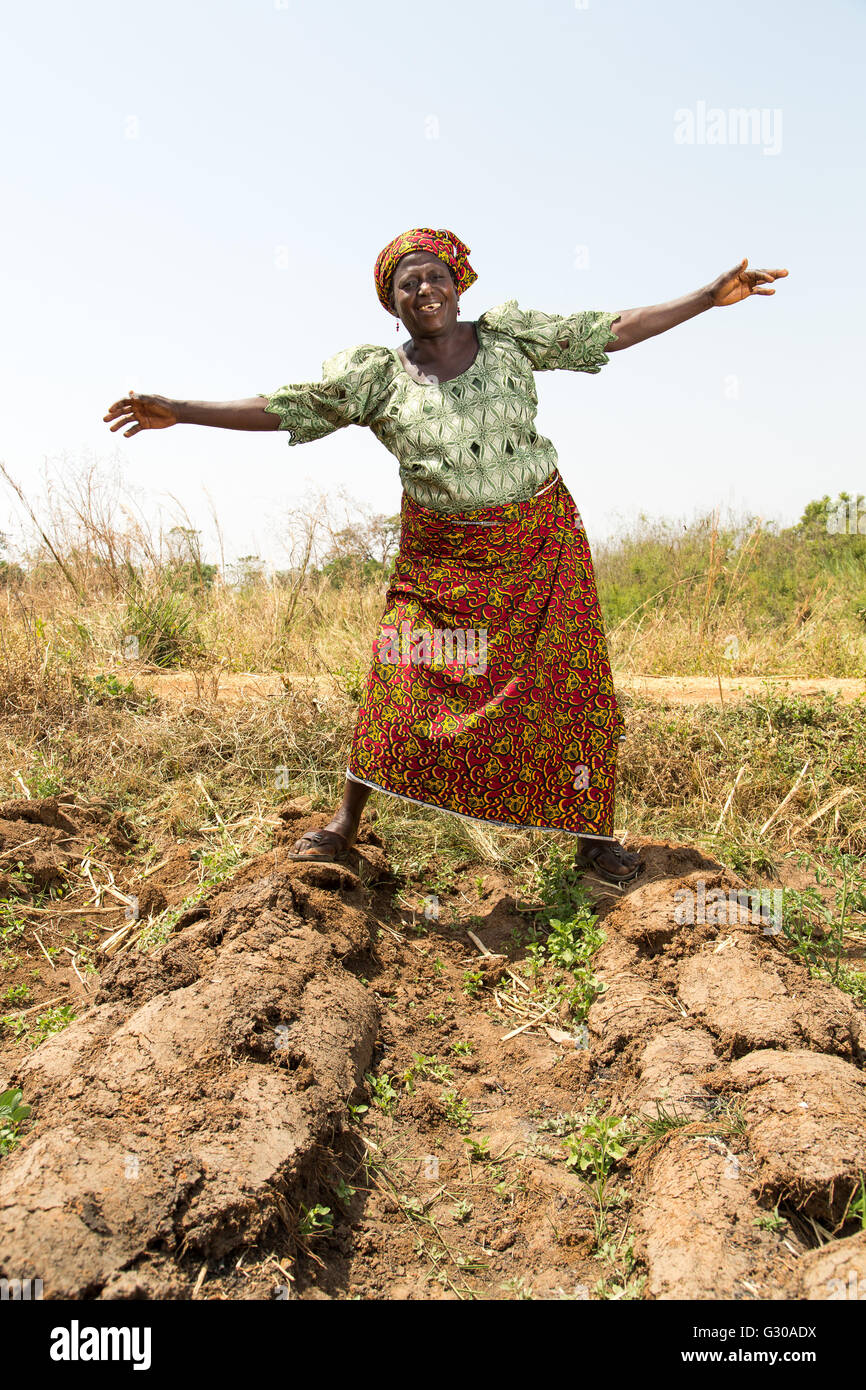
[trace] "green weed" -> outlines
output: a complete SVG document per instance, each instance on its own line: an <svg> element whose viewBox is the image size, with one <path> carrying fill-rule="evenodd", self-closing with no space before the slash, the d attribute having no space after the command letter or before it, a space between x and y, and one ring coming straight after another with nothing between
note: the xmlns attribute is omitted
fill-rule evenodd
<svg viewBox="0 0 866 1390"><path fill-rule="evenodd" d="M412 1062L402 1075L401 1079L406 1090L412 1093L416 1079L424 1079L444 1083L451 1079L451 1068L445 1063L441 1062L435 1057L429 1057L422 1054L413 1054Z"/></svg>
<svg viewBox="0 0 866 1390"><path fill-rule="evenodd" d="M318 1204L311 1207L302 1207L298 1229L301 1237L307 1238L330 1233L333 1229L333 1216L329 1207Z"/></svg>
<svg viewBox="0 0 866 1390"><path fill-rule="evenodd" d="M0 1157L8 1155L18 1142L20 1127L31 1112L31 1106L22 1103L22 1090L13 1088L0 1094Z"/></svg>
<svg viewBox="0 0 866 1390"><path fill-rule="evenodd" d="M0 1018L0 1022L9 1028L13 1032L16 1042L24 1042L33 1050L49 1037L69 1026L76 1016L74 1009L71 1005L56 1007L50 1007L42 1014L27 1018L5 1016Z"/></svg>
<svg viewBox="0 0 866 1390"><path fill-rule="evenodd" d="M463 990L472 997L477 998L480 994L482 990L484 982L484 976L483 972L468 969L463 972Z"/></svg>
<svg viewBox="0 0 866 1390"><path fill-rule="evenodd" d="M369 1072L365 1078L370 1088L373 1105L385 1115L392 1115L400 1094L392 1084L392 1078L387 1074L378 1077Z"/></svg>
<svg viewBox="0 0 866 1390"><path fill-rule="evenodd" d="M866 912L866 865L861 858L828 844L823 847L821 861L809 852L792 852L797 864L811 870L816 883L801 890L785 889L783 895L781 926L791 951L808 965L811 970L866 1001L866 975L849 969L843 960L846 933L856 924L862 926ZM832 889L832 903L819 892L820 887Z"/></svg>
<svg viewBox="0 0 866 1390"><path fill-rule="evenodd" d="M446 1119L462 1133L466 1133L471 1126L474 1117L468 1103L454 1090L442 1093L442 1100Z"/></svg>

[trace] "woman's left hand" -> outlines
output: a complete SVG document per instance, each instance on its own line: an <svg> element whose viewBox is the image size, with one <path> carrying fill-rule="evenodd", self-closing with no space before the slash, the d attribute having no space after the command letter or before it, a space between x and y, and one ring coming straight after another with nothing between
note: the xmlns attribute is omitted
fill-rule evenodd
<svg viewBox="0 0 866 1390"><path fill-rule="evenodd" d="M747 270L748 258L744 258L739 265L721 275L707 287L713 307L732 305L754 294L761 295L771 295L775 293L772 282L788 275L787 269L761 270Z"/></svg>

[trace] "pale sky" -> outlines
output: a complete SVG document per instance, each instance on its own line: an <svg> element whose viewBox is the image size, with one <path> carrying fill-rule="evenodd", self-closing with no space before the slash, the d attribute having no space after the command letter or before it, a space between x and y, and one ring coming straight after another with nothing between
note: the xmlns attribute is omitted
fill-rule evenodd
<svg viewBox="0 0 866 1390"><path fill-rule="evenodd" d="M281 563L281 515L312 487L343 487L378 510L395 513L401 500L397 461L366 431L353 426L317 443L289 448L285 433L249 434L183 427L120 440L101 422L107 406L130 388L195 399L233 399L320 377L322 359L357 342L401 342L375 296L371 271L381 246L410 225L446 226L468 243L479 279L461 302L468 319L507 299L550 312L625 308L671 299L703 285L747 254L753 266L787 266L776 296L712 311L654 340L615 354L600 374L538 373L539 427L558 447L561 469L594 542L636 512L687 515L721 504L792 522L811 497L865 489L861 436L864 212L862 67L866 6L849 0L737 0L723 5L682 0L446 0L428 8L392 0L149 0L149 4L45 1L7 8L0 25L0 101L4 203L0 268L0 457L26 488L36 487L45 458L119 460L125 479L156 502L174 492L210 537L205 488L217 506L230 555L255 553ZM761 112L753 132L740 131L737 108ZM12 503L1 492L0 531L14 529Z"/></svg>

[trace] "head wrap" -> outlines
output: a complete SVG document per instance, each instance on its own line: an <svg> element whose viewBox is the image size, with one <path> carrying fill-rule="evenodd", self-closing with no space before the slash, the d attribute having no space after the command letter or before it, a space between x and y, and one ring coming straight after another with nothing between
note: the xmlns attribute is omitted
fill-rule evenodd
<svg viewBox="0 0 866 1390"><path fill-rule="evenodd" d="M468 262L469 248L452 233L446 229L414 228L401 234L386 246L377 258L374 275L378 298L385 309L397 316L390 303L391 280L397 263L401 257L414 251L428 251L448 265L453 273L459 295L476 281L477 275Z"/></svg>

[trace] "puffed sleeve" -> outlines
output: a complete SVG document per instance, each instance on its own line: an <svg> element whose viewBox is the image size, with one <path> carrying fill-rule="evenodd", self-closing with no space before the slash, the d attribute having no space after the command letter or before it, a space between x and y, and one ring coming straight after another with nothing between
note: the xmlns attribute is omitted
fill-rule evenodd
<svg viewBox="0 0 866 1390"><path fill-rule="evenodd" d="M367 425L374 420L387 392L394 365L393 355L380 346L364 344L338 353L323 362L321 382L286 385L275 391L263 393L267 399L265 409L280 416L279 428L289 431L289 444L293 445L318 439L350 424Z"/></svg>
<svg viewBox="0 0 866 1390"><path fill-rule="evenodd" d="M548 314L540 311L520 309L515 299L482 313L479 322L482 327L513 341L528 359L535 370L561 369L596 373L610 360L603 349L611 338L616 338L610 327L619 312L587 310L567 315Z"/></svg>

